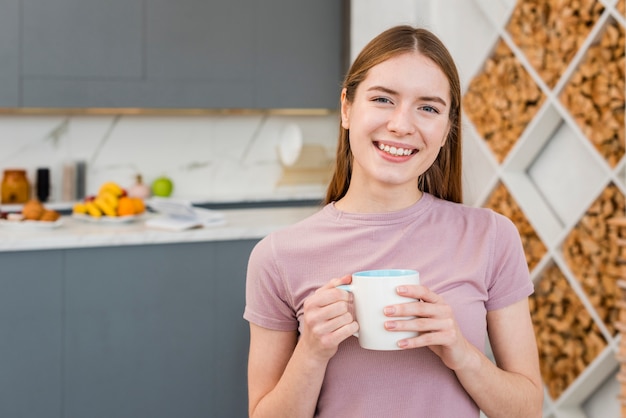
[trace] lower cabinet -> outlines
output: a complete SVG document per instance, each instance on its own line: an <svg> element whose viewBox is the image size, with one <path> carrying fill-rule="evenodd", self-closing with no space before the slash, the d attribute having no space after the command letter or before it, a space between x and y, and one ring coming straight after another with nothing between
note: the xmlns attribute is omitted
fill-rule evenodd
<svg viewBox="0 0 626 418"><path fill-rule="evenodd" d="M62 393L63 305L63 255L61 251L31 252L0 252L0 417L62 417Z"/></svg>
<svg viewBox="0 0 626 418"><path fill-rule="evenodd" d="M2 346L6 337L10 343L9 359L2 354L0 362L11 376L1 384L25 398L10 396L3 390L7 403L0 403L0 416L77 417L247 417L247 378L248 323L242 318L245 301L245 275L248 257L256 240L140 246L126 246L34 252L0 253L0 266L7 260L21 261L31 266L27 273L3 278L4 285L0 295ZM12 387L12 379L17 379L20 387ZM19 339L9 338L12 331ZM16 325L11 317L20 319Z"/></svg>

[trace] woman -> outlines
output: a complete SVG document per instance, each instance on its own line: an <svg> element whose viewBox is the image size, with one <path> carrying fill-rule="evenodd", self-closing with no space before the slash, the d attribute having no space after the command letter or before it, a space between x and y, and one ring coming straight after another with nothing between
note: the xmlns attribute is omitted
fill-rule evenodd
<svg viewBox="0 0 626 418"><path fill-rule="evenodd" d="M335 170L323 209L302 222L267 236L252 250L248 270L245 318L250 322L249 387L249 410L252 417L361 417L478 417L481 409L490 417L541 417L543 394L535 340L527 300L533 289L517 230L509 220L488 209L467 207L461 204L461 96L457 70L447 50L430 31L400 25L383 32L366 46L348 71L341 94L341 126ZM386 329L419 331L418 337L398 341L399 351L362 350L353 334L359 329L351 313L351 295L335 286L350 283L352 272L377 268L402 268L419 270L422 285L398 287L398 293L419 301L386 307ZM483 355L487 329L496 365ZM394 320L399 316L416 316L409 320Z"/></svg>

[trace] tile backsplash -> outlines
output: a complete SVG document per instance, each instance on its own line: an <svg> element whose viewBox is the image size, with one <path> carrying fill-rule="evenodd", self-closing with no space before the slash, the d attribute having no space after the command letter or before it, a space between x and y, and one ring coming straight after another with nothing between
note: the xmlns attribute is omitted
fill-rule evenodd
<svg viewBox="0 0 626 418"><path fill-rule="evenodd" d="M233 202L267 200L317 199L323 196L326 185L319 182L283 185L280 180L283 173L283 166L279 158L278 145L285 127L295 123L300 128L304 151L312 145L325 151L331 159L334 155L338 130L338 114L332 113L328 115L296 116L258 114L248 115L155 116L147 115L71 115L8 115L0 116L0 171L13 168L26 168L29 181L34 186L37 167L49 168L51 175L50 202L62 202L63 166L81 161L86 162L86 194L93 194L104 181L115 181L127 188L134 183L136 174L141 174L148 184L161 175L169 176L175 184L173 197L208 202Z"/></svg>

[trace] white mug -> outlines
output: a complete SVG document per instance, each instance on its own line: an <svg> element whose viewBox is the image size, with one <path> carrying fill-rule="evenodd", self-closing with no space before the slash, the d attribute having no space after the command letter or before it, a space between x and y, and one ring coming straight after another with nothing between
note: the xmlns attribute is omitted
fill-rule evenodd
<svg viewBox="0 0 626 418"><path fill-rule="evenodd" d="M405 320L413 317L395 317L391 318L384 315L383 311L384 307L395 304L406 303L417 299L404 297L397 294L396 288L401 285L416 285L420 283L418 271L405 269L383 269L357 272L352 275L352 284L337 286L342 289L353 293L356 319L359 325L359 331L354 335L359 338L359 343L362 348L376 350L397 350L401 348L396 344L399 340L417 336L417 332L397 331L389 331L385 329L384 323L389 320Z"/></svg>

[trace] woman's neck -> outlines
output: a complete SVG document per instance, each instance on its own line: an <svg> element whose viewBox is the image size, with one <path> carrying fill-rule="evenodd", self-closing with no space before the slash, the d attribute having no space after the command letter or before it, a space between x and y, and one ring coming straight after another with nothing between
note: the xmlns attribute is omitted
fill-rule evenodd
<svg viewBox="0 0 626 418"><path fill-rule="evenodd" d="M371 190L366 191L362 190L355 190L359 188L352 184L345 195L335 203L335 207L341 211L355 213L377 213L392 212L404 209L414 204L422 198L423 194L415 185L415 188L410 190L389 190L374 192Z"/></svg>

